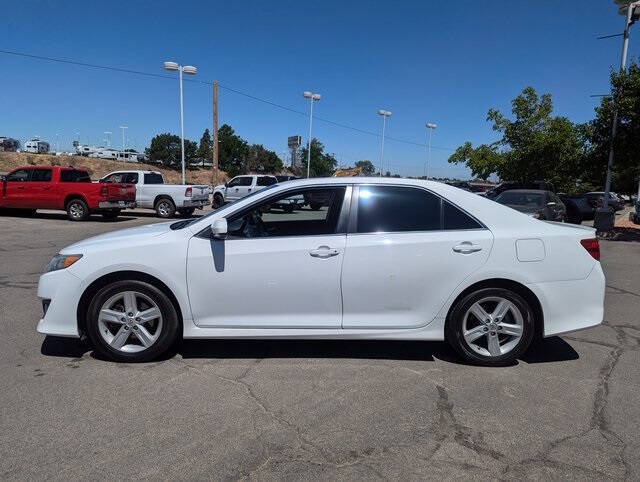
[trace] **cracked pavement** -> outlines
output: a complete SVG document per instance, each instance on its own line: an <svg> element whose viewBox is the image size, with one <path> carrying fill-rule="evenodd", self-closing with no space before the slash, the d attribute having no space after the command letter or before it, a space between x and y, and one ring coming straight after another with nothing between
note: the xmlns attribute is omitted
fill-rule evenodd
<svg viewBox="0 0 640 482"><path fill-rule="evenodd" d="M138 479L293 480L335 479L504 479L640 479L640 243L602 241L602 261L607 279L605 324L592 329L542 340L515 365L498 369L463 365L445 343L425 342L188 340L167 360L138 365L116 364L96 359L87 347L77 340L43 337L34 331L41 312L35 289L41 268L61 247L91 235L157 220L149 216L129 217L112 224L95 219L82 224L66 222L62 214L43 213L34 218L0 217L0 381L0 480Z"/></svg>

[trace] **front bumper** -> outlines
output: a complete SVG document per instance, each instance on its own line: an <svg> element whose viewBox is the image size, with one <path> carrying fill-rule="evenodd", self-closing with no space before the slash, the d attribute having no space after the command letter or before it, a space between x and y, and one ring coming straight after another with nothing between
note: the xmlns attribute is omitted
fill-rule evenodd
<svg viewBox="0 0 640 482"><path fill-rule="evenodd" d="M71 337L79 337L76 311L82 291L80 278L74 275L68 269L64 269L43 274L39 279L37 294L43 305L43 311L46 305L46 312L37 324L37 331L42 334Z"/></svg>
<svg viewBox="0 0 640 482"><path fill-rule="evenodd" d="M136 207L136 203L132 201L104 201L99 203L99 209L132 209Z"/></svg>

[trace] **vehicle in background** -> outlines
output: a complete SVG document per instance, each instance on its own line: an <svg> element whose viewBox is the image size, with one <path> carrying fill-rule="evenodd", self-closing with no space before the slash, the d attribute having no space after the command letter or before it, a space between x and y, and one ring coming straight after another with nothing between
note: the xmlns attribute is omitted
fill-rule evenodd
<svg viewBox="0 0 640 482"><path fill-rule="evenodd" d="M124 151L120 151L115 149L109 148L99 148L94 152L88 154L88 157L112 160L124 162L139 162L138 154L134 152Z"/></svg>
<svg viewBox="0 0 640 482"><path fill-rule="evenodd" d="M26 214L33 214L37 209L66 210L71 221L84 221L93 213L102 214L105 219L116 219L122 209L135 207L135 186L124 183L105 185L92 182L87 171L70 167L48 166L26 166L15 169L3 178L1 187L0 208L16 209Z"/></svg>
<svg viewBox="0 0 640 482"><path fill-rule="evenodd" d="M553 184L543 181L534 181L529 183L511 182L502 182L497 186L485 192L484 196L490 199L494 199L503 192L509 190L516 190L520 189L529 190L541 190L555 192Z"/></svg>
<svg viewBox="0 0 640 482"><path fill-rule="evenodd" d="M495 198L495 202L505 205L537 219L562 222L566 222L566 209L563 203L555 194L550 191L540 190L531 190L520 189L505 191Z"/></svg>
<svg viewBox="0 0 640 482"><path fill-rule="evenodd" d="M594 219L595 210L597 206L597 202L593 200L589 200L585 195L569 195L565 193L558 193L557 195L566 207L567 217L567 221L574 224L581 224L582 221Z"/></svg>
<svg viewBox="0 0 640 482"><path fill-rule="evenodd" d="M23 152L34 153L48 153L50 149L50 145L48 142L44 141L35 138L26 142L23 149Z"/></svg>
<svg viewBox="0 0 640 482"><path fill-rule="evenodd" d="M100 183L126 183L135 185L136 193L136 204L138 208L154 209L160 218L172 218L176 212L183 216L191 216L196 209L202 209L209 201L209 187L205 185L177 185L165 184L161 173L154 171L131 170L113 171L100 179Z"/></svg>
<svg viewBox="0 0 640 482"><path fill-rule="evenodd" d="M85 156L89 156L94 153L101 148L93 146L79 144L79 142L74 140L73 144L75 148L77 155Z"/></svg>
<svg viewBox="0 0 640 482"><path fill-rule="evenodd" d="M12 138L0 136L0 151L9 152L15 152L20 149L20 141Z"/></svg>
<svg viewBox="0 0 640 482"><path fill-rule="evenodd" d="M214 188L212 207L216 209L227 203L235 201L266 187L278 183L276 176L270 175L241 175L233 178L223 185L219 185Z"/></svg>
<svg viewBox="0 0 640 482"><path fill-rule="evenodd" d="M39 281L37 293L44 310L36 331L46 335L88 338L99 356L122 362L142 362L160 358L180 338L367 339L448 341L467 362L494 366L514 363L526 351L534 339L600 325L604 311L605 279L599 260L599 244L593 228L556 223L541 223L489 200L442 183L404 179L354 178L317 178L274 184L200 218L131 228L73 244L51 259ZM292 216L270 207L292 197L303 196L321 191L325 200L318 212L304 210ZM286 301L273 302L284 294Z"/></svg>
<svg viewBox="0 0 640 482"><path fill-rule="evenodd" d="M624 207L624 202L620 199L616 193L610 191L609 196L609 207L615 211L621 211ZM598 208L604 205L604 192L589 192L584 195L591 202L595 202Z"/></svg>
<svg viewBox="0 0 640 482"><path fill-rule="evenodd" d="M634 211L630 212L629 215L629 220L633 222L635 224L640 224L640 199L638 199L635 203L635 207Z"/></svg>
<svg viewBox="0 0 640 482"><path fill-rule="evenodd" d="M202 167L204 168L213 166L213 162L211 159L205 158L193 158L188 161L189 168L190 167Z"/></svg>
<svg viewBox="0 0 640 482"><path fill-rule="evenodd" d="M448 181L450 182L446 182L446 184L469 192L473 192L472 191L471 187L468 182L464 181Z"/></svg>
<svg viewBox="0 0 640 482"><path fill-rule="evenodd" d="M284 182L292 180L300 179L299 177L291 175L278 175L274 176L276 177L278 183Z"/></svg>

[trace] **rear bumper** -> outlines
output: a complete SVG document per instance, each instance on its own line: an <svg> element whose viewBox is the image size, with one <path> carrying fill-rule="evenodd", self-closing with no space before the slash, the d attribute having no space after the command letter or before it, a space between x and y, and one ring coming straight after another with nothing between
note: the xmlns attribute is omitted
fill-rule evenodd
<svg viewBox="0 0 640 482"><path fill-rule="evenodd" d="M201 208L210 202L208 199L200 199L194 200L190 199L184 201L181 207L197 208Z"/></svg>
<svg viewBox="0 0 640 482"><path fill-rule="evenodd" d="M136 203L133 201L104 201L99 203L98 207L101 209L132 209L136 207Z"/></svg>
<svg viewBox="0 0 640 482"><path fill-rule="evenodd" d="M605 278L600 263L596 263L588 276L582 280L563 281L543 283L536 283L527 285L538 298L542 306L544 317L544 333L545 337L587 328L601 324L603 320L604 310Z"/></svg>

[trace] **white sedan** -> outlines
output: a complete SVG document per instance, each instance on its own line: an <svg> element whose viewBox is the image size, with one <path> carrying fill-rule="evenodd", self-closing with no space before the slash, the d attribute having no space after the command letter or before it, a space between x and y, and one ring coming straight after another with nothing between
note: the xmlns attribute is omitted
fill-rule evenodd
<svg viewBox="0 0 640 482"><path fill-rule="evenodd" d="M599 260L599 246L592 228L540 221L484 198L441 183L399 179L361 178L319 178L272 185L200 218L138 227L93 237L63 249L47 266L37 289L45 312L36 329L43 334L88 338L97 352L111 359L125 362L148 361L165 353L178 338L261 338L447 340L467 362L490 365L507 364L523 354L535 336L549 336L602 323L605 281ZM282 206L301 196L314 201L291 211Z"/></svg>

